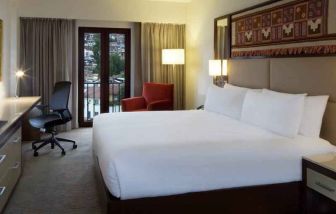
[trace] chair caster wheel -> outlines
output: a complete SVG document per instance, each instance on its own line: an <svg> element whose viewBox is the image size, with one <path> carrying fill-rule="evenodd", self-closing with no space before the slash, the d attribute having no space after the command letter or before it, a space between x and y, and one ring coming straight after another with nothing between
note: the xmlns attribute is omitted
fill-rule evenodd
<svg viewBox="0 0 336 214"><path fill-rule="evenodd" d="M63 156L67 154L66 153L65 151L62 151L62 154Z"/></svg>
<svg viewBox="0 0 336 214"><path fill-rule="evenodd" d="M73 149L77 149L77 145L75 143L73 146Z"/></svg>
<svg viewBox="0 0 336 214"><path fill-rule="evenodd" d="M34 157L37 157L39 155L37 151L34 152Z"/></svg>
<svg viewBox="0 0 336 214"><path fill-rule="evenodd" d="M32 147L33 151L34 150L37 148L34 144Z"/></svg>

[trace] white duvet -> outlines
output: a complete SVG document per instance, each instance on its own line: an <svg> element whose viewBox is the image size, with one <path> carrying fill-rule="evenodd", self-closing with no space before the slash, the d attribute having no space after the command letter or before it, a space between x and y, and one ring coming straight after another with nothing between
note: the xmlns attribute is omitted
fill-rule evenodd
<svg viewBox="0 0 336 214"><path fill-rule="evenodd" d="M335 147L324 140L298 136L294 139L289 139L225 116L205 111L178 111L168 112L146 112L124 113L103 114L94 118L93 133L94 152L98 157L104 181L113 196L123 199L129 199L171 195L236 187L289 182L301 180L301 160L302 156L336 151Z"/></svg>

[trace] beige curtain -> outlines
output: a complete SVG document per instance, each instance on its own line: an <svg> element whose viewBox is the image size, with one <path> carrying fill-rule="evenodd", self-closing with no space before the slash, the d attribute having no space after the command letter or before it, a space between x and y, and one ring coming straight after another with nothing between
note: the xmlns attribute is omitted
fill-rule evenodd
<svg viewBox="0 0 336 214"><path fill-rule="evenodd" d="M72 124L67 125L66 129L77 128L77 79L75 70L75 21L73 20L39 18L20 18L20 67L25 70L27 75L22 80L20 95L23 96L42 96L42 104L48 104L54 85L57 81L72 81L72 90L69 102L69 108L73 115Z"/></svg>
<svg viewBox="0 0 336 214"><path fill-rule="evenodd" d="M162 53L162 49L173 49L178 48L185 49L185 25L170 24L142 23L142 37L141 35L142 43L142 78L143 82L174 83L174 106L176 110L184 109L184 97L185 75L185 65L162 65L161 61Z"/></svg>

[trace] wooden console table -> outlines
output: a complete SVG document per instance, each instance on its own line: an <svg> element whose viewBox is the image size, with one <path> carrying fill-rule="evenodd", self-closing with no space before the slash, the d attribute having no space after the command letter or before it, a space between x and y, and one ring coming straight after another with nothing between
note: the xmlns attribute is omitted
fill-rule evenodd
<svg viewBox="0 0 336 214"><path fill-rule="evenodd" d="M24 97L20 98L7 98L0 100L0 213L1 213L14 189L17 182L21 174L21 169L22 165L21 160L21 138L22 140L21 132L22 122L24 118L33 107L37 105L40 101L40 97Z"/></svg>

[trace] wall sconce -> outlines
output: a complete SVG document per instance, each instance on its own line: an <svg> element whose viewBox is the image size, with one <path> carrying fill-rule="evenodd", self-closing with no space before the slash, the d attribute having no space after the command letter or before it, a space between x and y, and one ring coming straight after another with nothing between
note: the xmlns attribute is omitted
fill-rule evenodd
<svg viewBox="0 0 336 214"><path fill-rule="evenodd" d="M228 71L227 66L227 60L209 60L209 75L213 77L213 84L214 84L222 88L227 81L227 75Z"/></svg>
<svg viewBox="0 0 336 214"><path fill-rule="evenodd" d="M16 91L16 97L20 97L20 88L21 80L25 74L26 73L22 70L18 70L16 73L16 86L17 84Z"/></svg>

